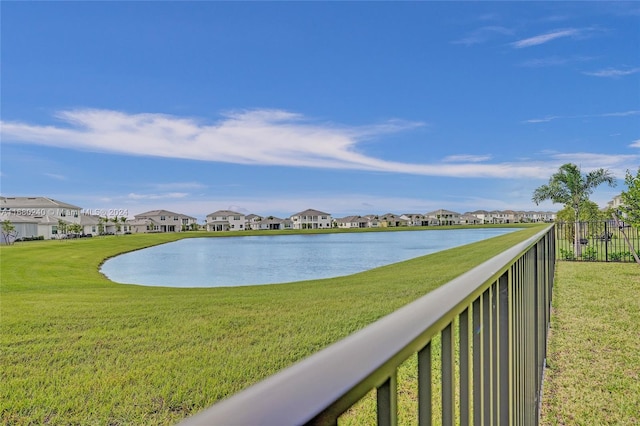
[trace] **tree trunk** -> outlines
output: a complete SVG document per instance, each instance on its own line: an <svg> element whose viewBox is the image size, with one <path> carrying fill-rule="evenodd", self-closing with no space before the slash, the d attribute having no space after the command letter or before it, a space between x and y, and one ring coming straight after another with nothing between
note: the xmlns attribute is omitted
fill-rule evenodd
<svg viewBox="0 0 640 426"><path fill-rule="evenodd" d="M574 206L575 216L574 243L576 258L577 259L581 257L580 230L581 228L579 218L579 206Z"/></svg>

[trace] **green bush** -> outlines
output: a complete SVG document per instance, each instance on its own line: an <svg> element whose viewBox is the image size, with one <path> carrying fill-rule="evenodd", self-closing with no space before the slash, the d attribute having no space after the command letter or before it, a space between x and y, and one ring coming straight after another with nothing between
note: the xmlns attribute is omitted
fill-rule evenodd
<svg viewBox="0 0 640 426"><path fill-rule="evenodd" d="M596 249L591 247L587 248L585 248L582 254L582 259L588 261L593 261L597 260L597 257L598 253Z"/></svg>
<svg viewBox="0 0 640 426"><path fill-rule="evenodd" d="M628 251L624 251L622 252L618 252L610 253L609 256L609 260L614 261L621 261L631 256L631 253Z"/></svg>
<svg viewBox="0 0 640 426"><path fill-rule="evenodd" d="M559 248L560 257L564 260L574 260L576 259L574 254L573 251L564 249L563 248Z"/></svg>

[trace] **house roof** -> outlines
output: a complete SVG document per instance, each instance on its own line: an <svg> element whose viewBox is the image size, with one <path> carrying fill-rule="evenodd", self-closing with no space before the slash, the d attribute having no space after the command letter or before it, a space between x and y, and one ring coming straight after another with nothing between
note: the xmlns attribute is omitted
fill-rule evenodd
<svg viewBox="0 0 640 426"><path fill-rule="evenodd" d="M291 216L307 216L311 215L312 216L316 215L321 215L330 216L330 214L325 212L320 211L313 209L308 209L297 213Z"/></svg>
<svg viewBox="0 0 640 426"><path fill-rule="evenodd" d="M82 225L97 225L101 222L101 218L99 216L95 215L80 215L80 222L78 222Z"/></svg>
<svg viewBox="0 0 640 426"><path fill-rule="evenodd" d="M259 224L267 224L280 223L284 223L285 220L277 217L271 216L269 216L257 222Z"/></svg>
<svg viewBox="0 0 640 426"><path fill-rule="evenodd" d="M207 217L212 216L239 216L245 216L244 214L233 211L227 210L218 210L218 211L208 214Z"/></svg>
<svg viewBox="0 0 640 426"><path fill-rule="evenodd" d="M349 216L341 218L336 219L336 222L341 223L363 222L368 222L368 219L360 216L354 215L353 216Z"/></svg>
<svg viewBox="0 0 640 426"><path fill-rule="evenodd" d="M50 198L44 197L0 197L0 207L9 208L58 208L80 210L82 209L77 206Z"/></svg>
<svg viewBox="0 0 640 426"><path fill-rule="evenodd" d="M37 221L38 219L38 224L42 224L45 225L49 224L56 225L61 221L67 224L71 224L71 222L64 220L60 219L59 217L55 217L47 215L45 215L41 217L36 217Z"/></svg>
<svg viewBox="0 0 640 426"><path fill-rule="evenodd" d="M142 213L139 214L134 216L135 219L152 218L150 217L159 216L177 216L190 219L197 220L195 217L193 217L186 215L173 212L166 210L160 209L162 210L154 210Z"/></svg>
<svg viewBox="0 0 640 426"><path fill-rule="evenodd" d="M0 214L0 221L5 222L3 221L7 220L12 223L39 223L39 219L33 216L28 216L9 214Z"/></svg>
<svg viewBox="0 0 640 426"><path fill-rule="evenodd" d="M460 213L444 209L440 209L427 213L427 215L448 214L455 215L460 215Z"/></svg>

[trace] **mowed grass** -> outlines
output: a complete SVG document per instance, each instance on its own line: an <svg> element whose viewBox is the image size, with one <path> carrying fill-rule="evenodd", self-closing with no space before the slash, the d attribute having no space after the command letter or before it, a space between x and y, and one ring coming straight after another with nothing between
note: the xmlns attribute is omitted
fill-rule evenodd
<svg viewBox="0 0 640 426"><path fill-rule="evenodd" d="M640 266L636 264L571 262L559 262L557 266L547 363L544 385L541 424L548 425L640 425Z"/></svg>
<svg viewBox="0 0 640 426"><path fill-rule="evenodd" d="M218 288L159 288L112 283L99 273L99 265L107 258L123 252L203 233L134 235L63 241L30 242L0 248L0 419L5 424L172 424L260 380L365 326L539 231L539 226L484 241L345 277L278 285Z"/></svg>

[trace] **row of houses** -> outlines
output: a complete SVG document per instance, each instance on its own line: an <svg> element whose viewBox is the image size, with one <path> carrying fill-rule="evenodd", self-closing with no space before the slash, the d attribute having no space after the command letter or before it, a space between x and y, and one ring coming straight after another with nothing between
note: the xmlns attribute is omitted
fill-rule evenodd
<svg viewBox="0 0 640 426"><path fill-rule="evenodd" d="M442 209L423 214L395 214L352 216L333 218L331 214L313 209L308 209L284 218L241 213L229 210L219 210L206 216L204 224L199 224L195 217L166 210L154 210L138 214L130 218L126 211L90 211L74 205L45 197L0 197L0 221L7 220L13 224L17 238L63 238L69 234L69 229L74 229L74 234L93 235L160 232L177 232L202 229L213 232L251 230L272 230L305 229L410 227L470 224L500 224L530 222L552 222L555 218L555 212L496 211L479 210L462 214L453 211Z"/></svg>

